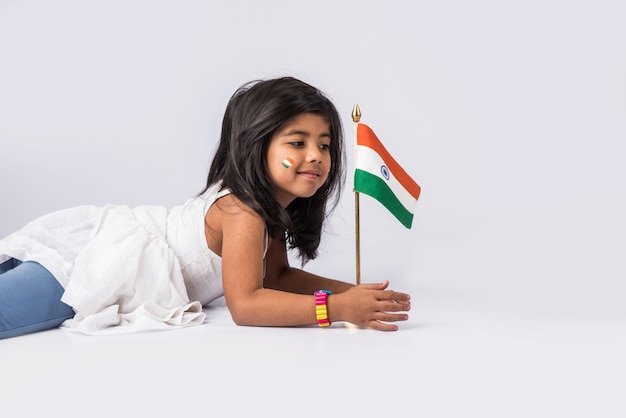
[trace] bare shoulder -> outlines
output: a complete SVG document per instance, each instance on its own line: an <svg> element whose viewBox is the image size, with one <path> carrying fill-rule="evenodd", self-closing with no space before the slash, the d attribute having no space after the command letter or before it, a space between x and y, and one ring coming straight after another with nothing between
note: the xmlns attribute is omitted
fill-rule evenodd
<svg viewBox="0 0 626 418"><path fill-rule="evenodd" d="M264 229L265 224L263 218L257 213L235 196L231 194L228 194L217 200L211 208L218 212L222 222L223 226L233 227L250 226L256 226Z"/></svg>
<svg viewBox="0 0 626 418"><path fill-rule="evenodd" d="M245 244L241 241L250 241L255 243L264 236L265 230L265 223L261 216L231 193L218 199L209 209L205 217L205 234L208 246L212 251L221 256L223 255L223 247L225 242L237 242L240 244Z"/></svg>
<svg viewBox="0 0 626 418"><path fill-rule="evenodd" d="M219 222L220 234L220 253L222 260L222 280L227 303L232 308L239 301L245 300L245 296L258 289L262 288L264 271L265 231L265 223L262 217L234 196L228 195L218 200L209 211L214 210L213 217L207 212L207 222Z"/></svg>

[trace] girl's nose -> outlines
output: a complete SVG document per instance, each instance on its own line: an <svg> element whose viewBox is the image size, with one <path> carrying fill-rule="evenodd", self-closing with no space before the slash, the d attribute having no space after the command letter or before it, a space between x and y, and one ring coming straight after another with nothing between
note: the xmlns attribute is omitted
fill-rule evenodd
<svg viewBox="0 0 626 418"><path fill-rule="evenodd" d="M317 162L321 162L321 153L319 148L317 145L313 145L309 147L307 155L307 161L312 163Z"/></svg>

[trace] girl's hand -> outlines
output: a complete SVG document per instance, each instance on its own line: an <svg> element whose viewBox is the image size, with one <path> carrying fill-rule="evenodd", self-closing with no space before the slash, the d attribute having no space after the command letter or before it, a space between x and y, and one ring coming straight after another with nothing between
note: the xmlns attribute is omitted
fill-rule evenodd
<svg viewBox="0 0 626 418"><path fill-rule="evenodd" d="M357 285L342 293L331 295L328 299L328 310L331 322L336 321L346 321L359 326L372 328L383 331L397 331L399 326L387 323L407 320L409 316L405 313L410 310L410 295L386 289L389 284L388 280L380 283Z"/></svg>

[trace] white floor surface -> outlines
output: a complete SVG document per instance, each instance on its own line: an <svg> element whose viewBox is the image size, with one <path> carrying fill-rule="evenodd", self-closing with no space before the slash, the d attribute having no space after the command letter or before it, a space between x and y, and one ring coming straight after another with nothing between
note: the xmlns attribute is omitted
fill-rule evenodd
<svg viewBox="0 0 626 418"><path fill-rule="evenodd" d="M396 415L414 417L625 417L626 409L624 401L626 368L626 337L623 324L521 318L503 309L497 315L471 303L458 294L432 289L413 289L414 306L410 320L396 333L384 333L335 323L330 329L307 328L259 328L234 326L225 306L207 307L208 321L204 325L178 330L120 336L90 337L57 330L0 341L1 410L4 417L34 417L47 415L73 417L169 417L177 415L243 417L258 413L270 417L375 417Z"/></svg>

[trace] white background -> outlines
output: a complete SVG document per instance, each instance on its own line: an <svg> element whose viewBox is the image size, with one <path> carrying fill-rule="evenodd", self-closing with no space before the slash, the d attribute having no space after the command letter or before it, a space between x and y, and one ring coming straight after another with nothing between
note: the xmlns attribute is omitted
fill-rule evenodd
<svg viewBox="0 0 626 418"><path fill-rule="evenodd" d="M626 306L626 197L626 5L620 1L325 1L130 1L0 1L0 237L44 213L80 204L177 205L202 189L227 100L238 86L251 79L293 75L326 91L342 113L351 167L352 107L358 101L366 122L422 188L412 229L407 230L370 197L361 196L362 281L391 280L392 287L412 293L414 308L410 322L395 336L339 327L321 337L320 330L253 330L236 328L226 319L220 333L222 363L201 366L200 377L193 381L193 401L185 412L215 411L214 396L203 397L203 384L230 381L215 397L251 396L256 402L233 405L251 411L268 396L266 411L278 410L283 394L295 404L292 416L311 414L316 402L324 404L324 382L315 388L279 381L281 373L317 373L310 362L333 374L331 407L341 405L364 416L374 412L410 416L625 416L626 406L617 397L625 392ZM134 413L176 411L149 403L155 378L178 380L180 369L156 355L145 357L143 349L153 350L150 337L161 344L175 335L84 340L55 331L0 343L0 363L11 361L12 367L3 385L20 375L4 403L25 414L40 411L68 396L79 407L65 411L113 414L118 410L93 408L93 401L111 399L103 388L118 381L98 359L108 350L144 365L151 375L129 360L118 363L120 377L133 369L141 392L129 401ZM351 176L317 258L307 269L347 281L354 281L354 212ZM57 387L41 404L29 402L33 380ZM302 359L253 344L252 338L303 352ZM243 387L226 365L242 365L254 374ZM174 333L203 347L206 329ZM293 342L310 336L318 350ZM235 344L261 350L258 360ZM84 364L97 368L104 376L100 381ZM175 385L174 398L185 397L186 390ZM85 364L72 363L81 353L87 353Z"/></svg>

